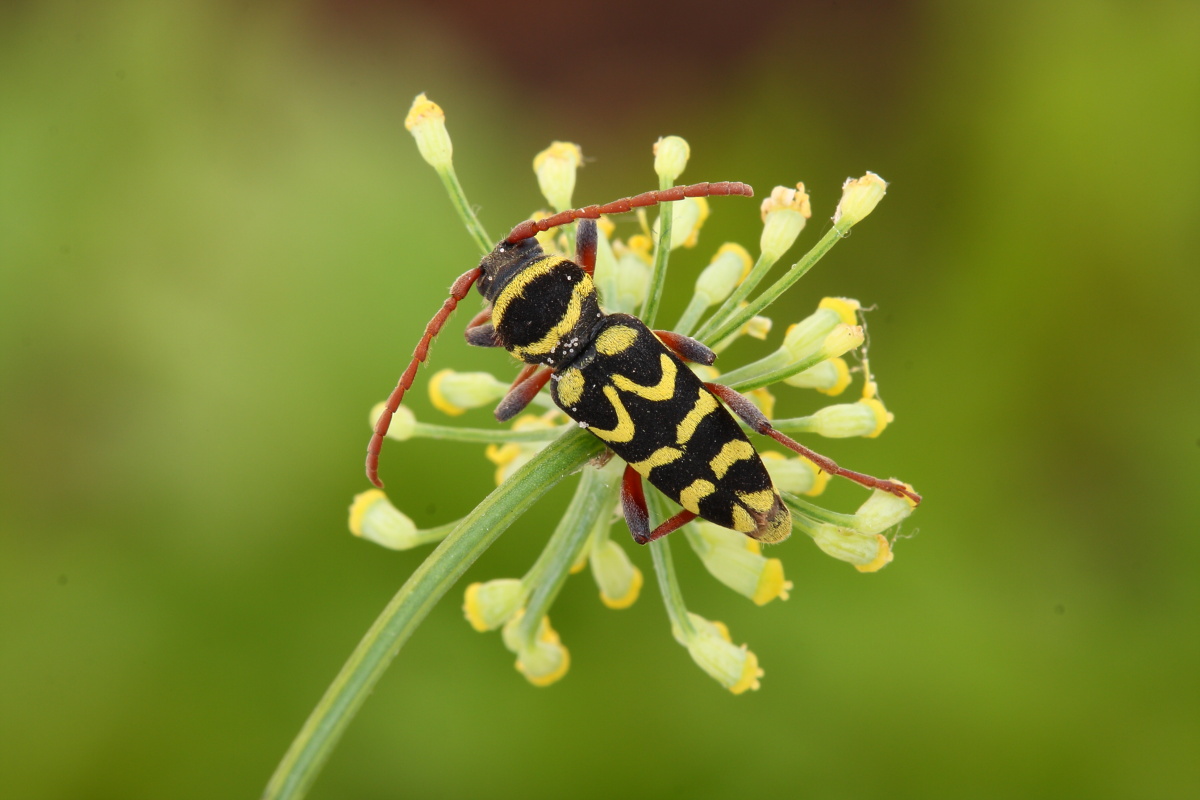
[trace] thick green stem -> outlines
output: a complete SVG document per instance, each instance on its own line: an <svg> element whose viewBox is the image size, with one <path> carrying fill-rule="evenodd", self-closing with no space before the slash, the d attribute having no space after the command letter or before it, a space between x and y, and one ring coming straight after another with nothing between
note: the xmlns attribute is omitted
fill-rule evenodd
<svg viewBox="0 0 1200 800"><path fill-rule="evenodd" d="M477 506L413 573L368 631L311 714L284 757L263 794L264 800L296 799L305 794L366 697L417 626L464 572L516 519L557 482L579 468L603 449L599 440L576 428L542 451Z"/></svg>
<svg viewBox="0 0 1200 800"><path fill-rule="evenodd" d="M534 586L518 626L518 636L528 643L536 639L541 620L547 613L565 582L571 566L578 560L598 517L610 515L620 480L608 469L588 469L584 473L572 501L543 552L525 579Z"/></svg>

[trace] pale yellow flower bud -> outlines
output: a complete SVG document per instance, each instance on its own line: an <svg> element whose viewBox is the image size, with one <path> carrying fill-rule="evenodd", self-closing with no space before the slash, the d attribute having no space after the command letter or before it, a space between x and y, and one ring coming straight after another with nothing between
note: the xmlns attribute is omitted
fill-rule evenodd
<svg viewBox="0 0 1200 800"><path fill-rule="evenodd" d="M859 437L874 438L881 434L893 417L878 399L870 398L847 404L841 404L825 407L812 415L812 431L828 438L840 438Z"/></svg>
<svg viewBox="0 0 1200 800"><path fill-rule="evenodd" d="M693 248L698 241L699 232L709 214L709 206L706 198L687 198L673 203L671 239L670 250L675 250L681 247ZM652 228L653 235L656 241L659 237L659 228L660 220L656 219Z"/></svg>
<svg viewBox="0 0 1200 800"><path fill-rule="evenodd" d="M690 147L686 140L677 136L667 136L659 139L655 144L653 150L655 158L654 167L656 174L661 178L673 182L678 179L685 169L690 156Z"/></svg>
<svg viewBox="0 0 1200 800"><path fill-rule="evenodd" d="M811 209L808 194L804 191L804 183L798 183L796 189L779 186L775 187L770 195L762 202L761 211L764 227L760 240L760 248L764 256L773 261L779 259L795 242L811 215Z"/></svg>
<svg viewBox="0 0 1200 800"><path fill-rule="evenodd" d="M429 381L429 395L434 406L442 412L452 416L458 416L470 409L488 405L504 397L511 388L508 384L485 372L460 372L450 369L443 369L436 373Z"/></svg>
<svg viewBox="0 0 1200 800"><path fill-rule="evenodd" d="M476 631L483 632L496 629L507 622L526 602L528 593L520 579L497 579L483 583L473 583L466 589L463 609L465 617Z"/></svg>
<svg viewBox="0 0 1200 800"><path fill-rule="evenodd" d="M733 243L726 243L719 248L708 267L703 270L696 283L695 291L703 300L706 306L711 306L723 301L728 297L749 272L752 266L752 260L748 252L740 245Z"/></svg>
<svg viewBox="0 0 1200 800"><path fill-rule="evenodd" d="M644 581L641 571L633 565L624 549L610 539L606 538L592 549L589 558L594 578L600 589L601 600L608 607L614 609L624 609L630 607L638 597Z"/></svg>
<svg viewBox="0 0 1200 800"><path fill-rule="evenodd" d="M782 563L779 559L763 557L757 549L747 548L746 543L750 540L743 534L706 522L697 522L695 531L688 537L706 568L717 580L761 606L776 598L786 600L793 583L784 579Z"/></svg>
<svg viewBox="0 0 1200 800"><path fill-rule="evenodd" d="M392 504L380 489L371 489L356 495L350 508L349 517L349 528L355 536L363 538L390 549L404 550L422 543L417 539L417 528L411 519Z"/></svg>
<svg viewBox="0 0 1200 800"><path fill-rule="evenodd" d="M555 141L545 150L541 152L534 158L533 165L541 191L549 203L558 211L571 208L571 202L575 186L577 169L582 165L583 159L581 148L576 144L567 142Z"/></svg>
<svg viewBox="0 0 1200 800"><path fill-rule="evenodd" d="M784 379L785 384L802 388L811 388L830 396L835 396L842 393L852 381L847 363L843 358L837 357L819 363L809 369Z"/></svg>
<svg viewBox="0 0 1200 800"><path fill-rule="evenodd" d="M856 321L855 313L860 306L857 301L846 298L824 298L814 313L800 322L788 327L782 347L788 352L793 361L804 360L825 347L828 337L840 326L853 326ZM842 354L835 352L826 357L835 357Z"/></svg>
<svg viewBox="0 0 1200 800"><path fill-rule="evenodd" d="M810 461L800 456L788 458L774 451L761 452L762 460L776 488L782 492L815 496L822 493L829 480L829 474L819 469Z"/></svg>
<svg viewBox="0 0 1200 800"><path fill-rule="evenodd" d="M420 153L426 162L436 169L444 169L451 165L453 148L445 123L445 115L441 108L422 93L415 98L405 121L405 127L414 136Z"/></svg>
<svg viewBox="0 0 1200 800"><path fill-rule="evenodd" d="M732 644L728 629L721 623L707 620L691 612L688 616L694 630L688 636L678 629L674 630L675 639L686 647L694 661L709 675L734 694L740 694L747 690L756 690L761 687L759 680L764 674L758 665L757 657L744 646L738 647Z"/></svg>
<svg viewBox="0 0 1200 800"><path fill-rule="evenodd" d="M871 534L881 533L906 519L916 507L915 501L906 496L897 496L891 493L876 489L855 514L855 527L860 531ZM904 484L910 490L911 486Z"/></svg>
<svg viewBox="0 0 1200 800"><path fill-rule="evenodd" d="M415 432L416 422L414 413L405 405L400 405L393 415L387 434L387 438L402 441L410 439ZM387 405L382 401L373 407L369 415L370 425L373 429Z"/></svg>
<svg viewBox="0 0 1200 800"><path fill-rule="evenodd" d="M533 685L541 687L547 686L560 680L568 671L570 662L568 650L563 646L557 633L552 629L546 616L541 619L535 639L531 642L522 641L517 635L517 627L520 623L521 615L517 614L504 626L503 637L506 647L518 655L515 666Z"/></svg>
<svg viewBox="0 0 1200 800"><path fill-rule="evenodd" d="M821 550L833 557L852 564L861 572L874 572L891 562L893 556L889 542L884 536L877 534L868 534L827 523L818 523L807 531Z"/></svg>
<svg viewBox="0 0 1200 800"><path fill-rule="evenodd" d="M843 186L843 194L832 220L836 228L844 234L854 225L870 214L886 193L887 183L877 175L868 171L862 178L846 180Z"/></svg>

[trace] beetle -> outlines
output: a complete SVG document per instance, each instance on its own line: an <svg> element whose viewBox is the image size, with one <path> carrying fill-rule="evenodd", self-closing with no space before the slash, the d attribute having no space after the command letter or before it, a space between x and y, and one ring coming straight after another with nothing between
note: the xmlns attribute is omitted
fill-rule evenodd
<svg viewBox="0 0 1200 800"><path fill-rule="evenodd" d="M791 532L791 517L753 445L730 411L751 428L811 460L821 470L918 502L921 498L905 485L848 470L784 435L744 396L729 387L701 381L684 362L712 365L716 357L712 350L689 336L651 329L635 316L602 311L593 281L597 244L596 218L692 197L753 196L753 189L741 181L695 184L648 192L608 203L563 211L543 219L520 222L482 261L455 281L446 300L427 326L376 424L367 450L366 474L379 488L378 459L384 436L431 343L473 285L489 305L468 324L464 337L473 346L503 348L526 364L494 412L500 422L514 418L549 382L554 403L626 462L621 491L622 509L634 540L640 544L656 540L699 517L766 543L782 542ZM544 252L535 235L578 220L575 260ZM682 506L682 510L651 530L642 479Z"/></svg>

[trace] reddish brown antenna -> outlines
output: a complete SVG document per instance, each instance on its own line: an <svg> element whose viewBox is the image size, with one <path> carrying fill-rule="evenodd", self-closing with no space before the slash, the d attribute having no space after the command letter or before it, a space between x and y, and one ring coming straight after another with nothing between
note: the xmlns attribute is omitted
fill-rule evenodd
<svg viewBox="0 0 1200 800"><path fill-rule="evenodd" d="M596 219L604 214L613 214L629 212L637 208L648 207L664 202L678 201L688 197L723 196L732 195L753 197L753 188L742 182L717 182L680 186L665 190L650 191L603 205L595 205L560 212L537 221L529 220L517 225L504 241L513 244L550 229L580 219Z"/></svg>
<svg viewBox="0 0 1200 800"><path fill-rule="evenodd" d="M402 400L405 393L413 383L419 364L426 360L430 344L461 300L465 298L473 285L482 273L481 269L476 267L463 274L455 281L450 290L450 295L444 302L441 308L426 326L425 331L414 351L411 361L387 400L385 409L376 422L373 434L368 446L366 461L366 475L375 486L383 489L383 484L378 475L379 454L391 421Z"/></svg>

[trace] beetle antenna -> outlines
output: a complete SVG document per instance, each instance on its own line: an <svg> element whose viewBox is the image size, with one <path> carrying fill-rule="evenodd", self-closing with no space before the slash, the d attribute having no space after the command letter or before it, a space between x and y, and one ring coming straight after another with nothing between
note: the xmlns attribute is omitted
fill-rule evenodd
<svg viewBox="0 0 1200 800"><path fill-rule="evenodd" d="M426 327L423 335L415 349L411 360L386 402L385 409L375 423L374 432L368 445L366 461L366 475L375 486L383 489L383 484L377 475L380 450L394 414L400 405L405 393L412 385L419 365L427 359L430 344L439 332L460 301L464 299L477 279L482 275L482 269L476 267L460 276L451 287L449 296Z"/></svg>
<svg viewBox="0 0 1200 800"><path fill-rule="evenodd" d="M539 220L528 220L517 225L510 233L505 241L512 244L531 237L538 233L581 219L596 219L604 214L613 214L629 212L635 209L652 206L664 202L678 201L688 197L724 196L731 195L753 197L753 188L743 182L718 182L679 186L664 190L651 191L614 201L604 205L593 205L561 212Z"/></svg>

